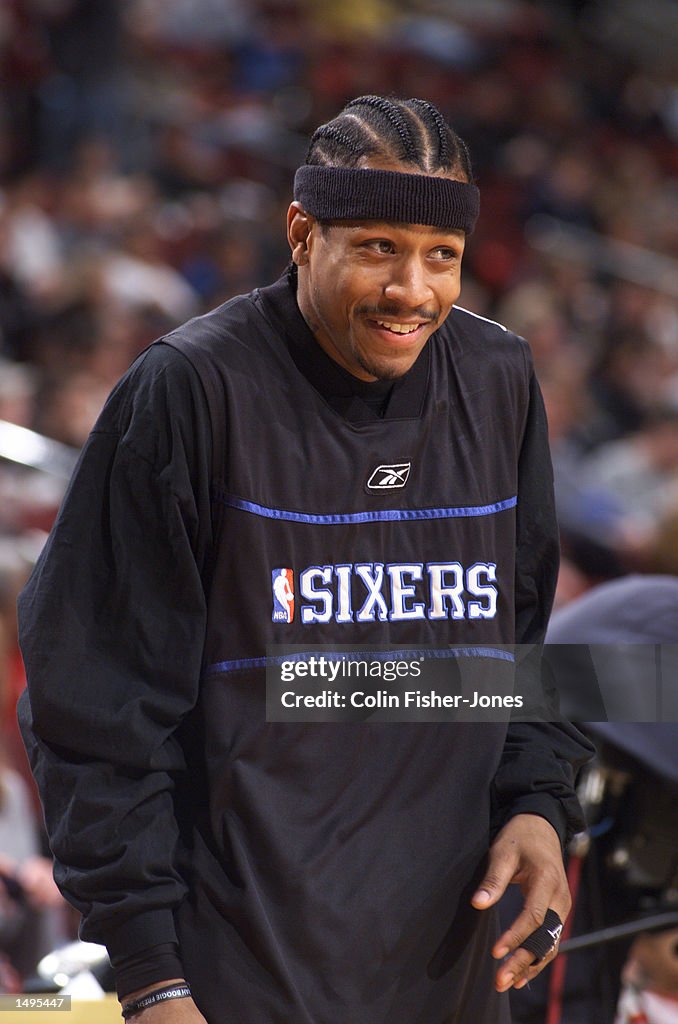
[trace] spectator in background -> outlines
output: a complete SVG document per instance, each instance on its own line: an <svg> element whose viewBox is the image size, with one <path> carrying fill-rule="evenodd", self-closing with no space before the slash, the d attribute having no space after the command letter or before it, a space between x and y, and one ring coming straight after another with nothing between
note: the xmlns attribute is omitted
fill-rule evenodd
<svg viewBox="0 0 678 1024"><path fill-rule="evenodd" d="M41 158L47 166L57 171L69 170L73 153L82 139L104 137L112 140L123 162L129 152L131 116L126 93L127 66L124 60L125 33L123 29L123 5L116 0L30 0L29 4L41 19L44 42L49 56L49 69L39 88Z"/></svg>
<svg viewBox="0 0 678 1024"><path fill-rule="evenodd" d="M108 393L106 386L100 379L85 371L76 372L44 377L36 396L36 414L32 424L33 430L74 448L82 447L96 421Z"/></svg>
<svg viewBox="0 0 678 1024"><path fill-rule="evenodd" d="M654 410L666 403L669 389L675 380L678 366L678 353L672 351L655 338L649 322L638 326L628 325L621 329L613 327L605 338L605 347L591 373L591 391L594 404L594 414L578 433L580 440L585 448L590 450L638 431L645 426Z"/></svg>
<svg viewBox="0 0 678 1024"><path fill-rule="evenodd" d="M67 938L67 906L54 882L52 861L41 849L38 821L27 784L19 773L7 764L6 753L0 744L0 950L15 972L5 982L10 991L22 991L22 981L33 974L40 958Z"/></svg>
<svg viewBox="0 0 678 1024"><path fill-rule="evenodd" d="M651 573L666 572L678 577L678 507L674 507L660 520L653 538L641 561L641 567L642 571Z"/></svg>
<svg viewBox="0 0 678 1024"><path fill-rule="evenodd" d="M660 522L674 509L678 509L678 408L659 410L647 414L642 428L637 432L600 446L581 461L579 469L583 488L591 492L597 487L610 511L604 528L616 535L620 550L627 550L630 557L650 544L657 531Z"/></svg>
<svg viewBox="0 0 678 1024"><path fill-rule="evenodd" d="M16 597L28 574L30 563L16 546L0 540L0 906L0 953L4 958L5 970L0 969L0 989L4 985L5 991L21 991L21 981L33 973L40 958L67 936L67 906L54 883L51 857L45 856L46 844L41 827L41 816L33 782L19 738L16 723L16 700L25 684L16 635Z"/></svg>

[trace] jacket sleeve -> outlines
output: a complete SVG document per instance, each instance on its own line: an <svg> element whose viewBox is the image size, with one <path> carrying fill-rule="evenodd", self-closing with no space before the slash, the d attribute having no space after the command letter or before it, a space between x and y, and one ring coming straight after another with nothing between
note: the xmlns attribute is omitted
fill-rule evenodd
<svg viewBox="0 0 678 1024"><path fill-rule="evenodd" d="M186 766L176 731L196 703L207 612L200 571L209 547L209 418L198 378L184 356L158 344L140 358L113 393L85 447L52 533L19 602L20 636L28 681L18 715L42 799L58 884L67 899L83 913L82 938L107 944L112 955L176 940L172 912L186 891L175 864L177 829L173 805L176 779Z"/></svg>
<svg viewBox="0 0 678 1024"><path fill-rule="evenodd" d="M546 818L554 826L563 844L585 825L575 790L576 774L595 752L593 746L572 724L559 718L543 667L542 646L554 598L559 566L559 541L553 491L553 475L549 451L546 416L539 386L528 362L530 375L529 406L519 459L515 593L517 676L519 688L538 693L542 721L516 721L510 723L502 756L493 787L493 832L497 831L511 817L519 813L534 813Z"/></svg>

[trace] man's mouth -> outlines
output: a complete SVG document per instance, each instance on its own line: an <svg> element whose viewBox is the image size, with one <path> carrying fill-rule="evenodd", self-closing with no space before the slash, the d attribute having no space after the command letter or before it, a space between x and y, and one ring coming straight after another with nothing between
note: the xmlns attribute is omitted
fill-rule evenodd
<svg viewBox="0 0 678 1024"><path fill-rule="evenodd" d="M378 326L398 335L405 335L410 334L424 326L422 323L411 324L392 322L377 320L376 322Z"/></svg>

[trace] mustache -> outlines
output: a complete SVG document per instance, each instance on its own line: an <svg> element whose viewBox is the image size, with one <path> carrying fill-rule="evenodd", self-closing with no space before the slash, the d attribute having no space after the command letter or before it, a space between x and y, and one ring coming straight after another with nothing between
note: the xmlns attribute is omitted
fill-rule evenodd
<svg viewBox="0 0 678 1024"><path fill-rule="evenodd" d="M355 312L359 316L378 320L398 322L401 320L410 321L415 319L422 323L435 323L438 319L438 313L419 308L407 311L401 308L393 307L374 307L365 305L358 307Z"/></svg>

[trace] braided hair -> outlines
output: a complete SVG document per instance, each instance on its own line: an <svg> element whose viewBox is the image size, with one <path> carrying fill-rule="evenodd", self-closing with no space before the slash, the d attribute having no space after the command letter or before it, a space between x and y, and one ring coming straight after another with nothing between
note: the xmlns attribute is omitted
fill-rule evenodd
<svg viewBox="0 0 678 1024"><path fill-rule="evenodd" d="M365 158L378 158L408 165L414 172L429 174L442 170L473 183L471 163L467 147L461 138L450 128L437 108L427 101L415 98L404 100L367 94L350 101L334 119L318 128L311 138L306 159L307 164L350 168L359 166Z"/></svg>

